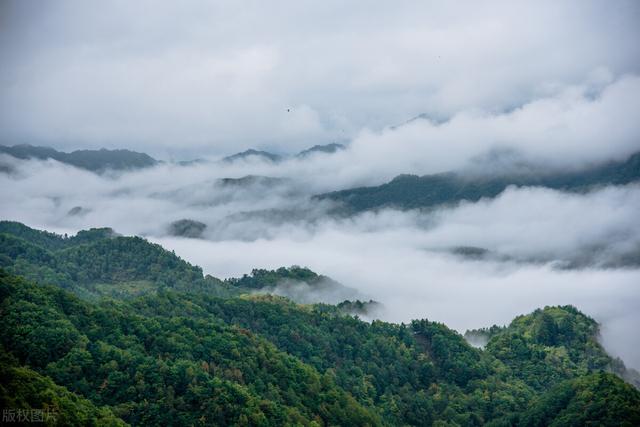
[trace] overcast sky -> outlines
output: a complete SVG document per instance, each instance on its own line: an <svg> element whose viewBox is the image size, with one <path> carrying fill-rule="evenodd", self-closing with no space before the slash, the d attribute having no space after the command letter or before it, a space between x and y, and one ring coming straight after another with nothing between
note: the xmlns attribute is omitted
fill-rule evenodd
<svg viewBox="0 0 640 427"><path fill-rule="evenodd" d="M0 8L0 144L27 143L49 145L63 149L114 147L139 149L162 157L228 153L254 147L289 153L315 144L360 138L367 129L375 133L423 113L439 121L463 114L502 114L545 98L562 96L577 86L584 97L597 96L602 88L640 72L640 1L602 1L470 2L466 4L446 2L238 1L198 1L168 2L146 1L1 1Z"/></svg>

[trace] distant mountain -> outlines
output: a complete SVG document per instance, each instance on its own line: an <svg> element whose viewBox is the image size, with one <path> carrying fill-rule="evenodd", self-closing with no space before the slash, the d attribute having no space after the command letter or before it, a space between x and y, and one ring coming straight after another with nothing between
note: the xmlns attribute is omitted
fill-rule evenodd
<svg viewBox="0 0 640 427"><path fill-rule="evenodd" d="M234 162L240 160L245 160L251 158L260 158L260 159L275 163L279 162L283 159L281 156L269 152L252 149L248 149L248 150L228 156L222 159L225 162Z"/></svg>
<svg viewBox="0 0 640 427"><path fill-rule="evenodd" d="M189 166L200 165L208 163L208 160L200 158L196 158L196 159L180 161L176 162L177 165L182 166Z"/></svg>
<svg viewBox="0 0 640 427"><path fill-rule="evenodd" d="M74 207L70 209L67 213L68 216L83 216L90 212L92 210L81 206L74 206Z"/></svg>
<svg viewBox="0 0 640 427"><path fill-rule="evenodd" d="M192 238L200 238L205 230L207 226L202 222L190 219L183 219L172 222L169 226L169 233L174 236Z"/></svg>
<svg viewBox="0 0 640 427"><path fill-rule="evenodd" d="M248 175L238 178L222 178L216 181L216 185L223 187L237 187L258 186L271 187L282 184L288 181L288 180L284 178L272 177L256 175Z"/></svg>
<svg viewBox="0 0 640 427"><path fill-rule="evenodd" d="M109 170L114 170L118 171L139 169L149 167L156 165L158 161L146 154L123 149L113 150L102 149L98 150L77 150L70 153L62 152L49 147L44 147L28 145L16 145L12 146L0 146L0 153L7 154L20 159L37 159L44 160L51 159L80 168L99 173Z"/></svg>
<svg viewBox="0 0 640 427"><path fill-rule="evenodd" d="M326 153L330 154L339 151L343 150L346 148L344 145L336 143L330 143L332 144L320 145L316 145L308 149L301 151L295 156L299 158L304 158L317 153Z"/></svg>
<svg viewBox="0 0 640 427"><path fill-rule="evenodd" d="M225 162L234 162L240 160L252 158L257 158L274 163L280 162L286 159L287 157L264 151L253 149L248 149L248 150L225 157L221 160ZM331 143L324 145L316 145L295 154L294 158L304 158L317 153L323 153L330 154L347 148L343 145L338 143Z"/></svg>
<svg viewBox="0 0 640 427"><path fill-rule="evenodd" d="M414 122L425 121L435 125L440 125L445 123L449 120L445 118L440 118L426 113L422 113L409 119L402 123L394 126L390 126L390 129L395 130L407 125L414 123Z"/></svg>
<svg viewBox="0 0 640 427"><path fill-rule="evenodd" d="M337 212L351 214L363 211L388 207L403 209L428 208L449 204L454 204L464 200L469 201L476 201L482 198L494 198L510 186L537 186L566 191L579 191L602 185L621 185L640 180L640 153L636 153L623 162L610 162L579 171L559 173L531 173L500 175L469 175L454 172L423 176L409 175L399 175L390 182L378 186L349 189L322 194L314 197L321 200L332 200L340 204Z"/></svg>

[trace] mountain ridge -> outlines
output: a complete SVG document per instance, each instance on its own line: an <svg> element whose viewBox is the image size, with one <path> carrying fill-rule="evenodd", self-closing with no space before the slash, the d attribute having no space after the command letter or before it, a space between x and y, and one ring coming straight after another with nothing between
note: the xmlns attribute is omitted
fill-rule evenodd
<svg viewBox="0 0 640 427"><path fill-rule="evenodd" d="M83 169L98 173L103 173L109 170L122 171L141 169L157 165L160 162L146 154L125 149L119 149L111 150L103 148L96 150L76 150L68 153L56 150L49 147L35 146L26 144L21 145L7 146L0 145L0 152L21 159L35 159L44 160L51 159Z"/></svg>
<svg viewBox="0 0 640 427"><path fill-rule="evenodd" d="M544 187L564 191L583 191L597 186L610 185L624 185L640 180L640 151L630 156L624 161L611 161L579 171L533 174L529 173L517 174L467 175L456 171L424 176L403 174L397 176L387 183L376 186L355 188L325 193L314 196L316 200L330 200L339 204L334 212L350 214L384 208L413 209L433 208L437 206L455 204L462 201L477 201L483 198L494 198L510 186L523 186Z"/></svg>

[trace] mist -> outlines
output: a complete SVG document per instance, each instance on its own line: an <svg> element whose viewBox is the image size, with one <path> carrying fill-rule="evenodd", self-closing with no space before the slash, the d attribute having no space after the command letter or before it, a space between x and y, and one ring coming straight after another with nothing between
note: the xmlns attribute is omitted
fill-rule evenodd
<svg viewBox="0 0 640 427"><path fill-rule="evenodd" d="M49 145L58 149L125 148L146 152L165 162L146 169L98 174L53 161L21 160L0 154L0 219L17 220L35 228L69 234L92 227L111 227L120 234L144 236L219 278L238 277L254 269L301 265L346 286L323 292L284 282L269 291L299 300L332 302L355 297L379 301L376 317L399 323L422 317L443 322L459 331L509 322L514 316L548 305L572 304L601 323L604 346L631 366L640 369L640 221L640 185L606 186L571 193L536 187L510 187L497 197L424 211L387 209L348 216L334 215L335 204L312 196L335 190L382 184L403 173L421 175L455 171L471 179L478 174L571 172L613 160L623 160L640 150L640 6L639 2L545 1L529 4L496 1L458 5L428 2L383 4L328 2L231 3L190 1L182 4L117 1L103 2L58 1L33 7L31 2L7 1L0 3L0 143ZM285 158L280 163L248 158L226 163L220 159L249 148L268 150ZM345 150L299 157L294 154L312 145L344 142ZM197 221L197 238L180 237L172 225L181 220ZM185 165L179 160L201 159Z"/></svg>
<svg viewBox="0 0 640 427"><path fill-rule="evenodd" d="M320 155L308 160L306 174L297 175L303 162L296 160L277 165L254 161L229 164L215 162L188 166L164 165L136 172L102 176L54 162L9 160L18 172L0 175L3 218L17 220L34 227L70 234L84 228L109 226L126 235L142 235L204 269L205 273L222 278L241 276L255 268L274 268L293 265L306 266L335 280L349 289L328 289L306 293L285 283L270 291L305 302L361 298L382 303L375 316L388 321L405 322L421 317L441 321L463 333L467 329L507 323L515 316L546 305L573 304L602 323L603 342L612 353L621 357L631 366L640 368L640 334L632 327L640 322L637 308L640 304L638 256L640 245L640 225L636 219L640 206L640 185L600 187L586 193L567 193L539 187L510 187L497 197L428 211L402 211L390 209L347 217L330 216L331 203L316 201L310 197L337 184L327 182L317 170L336 164L333 155ZM169 224L179 219L197 220L207 225L199 239L171 236ZM241 184L221 178L248 176L273 176L276 171L278 179L250 179ZM483 256L462 256L458 248L473 248ZM625 257L633 262L622 266L615 262Z"/></svg>

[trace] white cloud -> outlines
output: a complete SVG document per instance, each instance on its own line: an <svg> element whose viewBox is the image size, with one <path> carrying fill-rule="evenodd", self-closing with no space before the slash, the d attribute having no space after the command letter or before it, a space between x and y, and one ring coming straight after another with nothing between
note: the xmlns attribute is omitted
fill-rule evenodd
<svg viewBox="0 0 640 427"><path fill-rule="evenodd" d="M450 5L434 2L385 4L328 2L232 3L191 1L178 4L116 1L90 5L77 0L41 5L15 1L3 3L3 15L8 16L0 30L0 51L4 58L0 76L0 136L4 142L31 142L69 148L106 146L133 147L160 155L190 153L196 150L222 154L254 146L286 151L356 135L364 126L377 130L424 112L436 117L449 117L462 111L477 110L499 113L583 82L596 70L604 67L616 79L625 74L640 72L637 19L640 9L635 1L622 1L611 7L601 2L540 2L530 5L499 1ZM283 120L282 113L292 106L307 108L311 115Z"/></svg>
<svg viewBox="0 0 640 427"><path fill-rule="evenodd" d="M640 270L636 267L621 269L582 268L568 271L555 268L554 260L573 259L597 246L604 249L586 260L594 266L640 247L640 226L635 218L640 207L640 188L633 186L604 188L588 194L566 194L546 189L527 188L509 189L496 199L464 204L427 214L387 210L340 220L323 217L323 208L307 201L325 176L310 168L301 181L287 180L274 187L256 185L245 189L220 187L217 178L278 170L266 164L204 165L183 168L167 165L114 178L102 177L54 162L16 162L21 174L15 177L0 175L1 218L18 220L35 227L71 233L83 228L110 226L122 233L145 235L217 277L237 276L256 268L273 268L295 264L307 266L384 303L386 310L380 315L387 320L404 321L421 317L442 321L459 330L507 322L514 316L548 304L574 304L603 323L605 344L632 365L640 368L640 336L633 327L640 319L638 315ZM166 227L171 221L188 217L208 224L203 240L166 237ZM478 246L500 255L472 262L446 252L455 246ZM69 216L67 212L76 205L90 210L83 215ZM270 213L269 209L293 209L293 217ZM258 210L267 213L242 216L242 212ZM500 256L516 258L504 262Z"/></svg>

